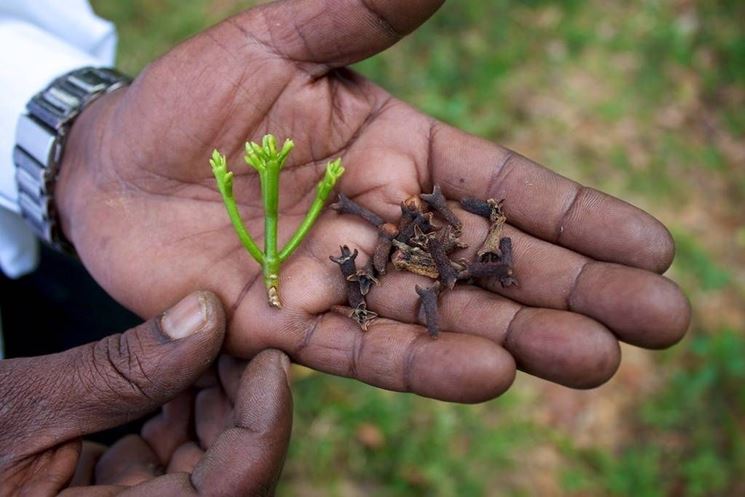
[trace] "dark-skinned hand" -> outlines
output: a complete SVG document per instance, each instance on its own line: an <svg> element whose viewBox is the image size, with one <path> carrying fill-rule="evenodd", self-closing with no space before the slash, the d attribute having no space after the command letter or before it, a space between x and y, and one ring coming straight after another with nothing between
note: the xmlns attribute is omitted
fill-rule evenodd
<svg viewBox="0 0 745 497"><path fill-rule="evenodd" d="M196 292L166 313L129 331L55 355L0 361L0 496L126 497L175 497L203 495L233 497L272 495L285 458L292 424L292 400L287 375L290 360L279 350L265 350L247 363L224 356L211 368L224 339L225 317L220 301L212 293ZM129 435L108 448L80 440L87 434L117 426L162 407L162 411L144 425L140 436Z"/></svg>
<svg viewBox="0 0 745 497"><path fill-rule="evenodd" d="M578 388L594 387L610 378L620 364L619 340L647 348L662 348L677 342L687 329L690 311L686 298L674 283L660 275L671 263L675 248L667 228L648 214L624 202L560 176L518 154L458 130L417 111L345 66L380 52L420 25L438 9L442 0L283 0L247 10L184 42L145 69L131 86L101 99L82 114L72 130L58 188L58 202L64 230L93 276L121 303L147 317L196 287L214 290L228 307L227 351L246 358L267 347L282 349L300 364L383 387L451 401L474 402L494 398L509 387L518 368L551 381ZM292 138L297 145L282 175L280 193L280 247L287 241L304 216L327 161L340 156L347 170L337 189L392 222L399 218L401 200L439 185L452 202L465 196L504 199L520 287L502 288L490 281L449 291L441 301L441 335L438 341L427 336L420 322L415 284L427 283L414 274L389 274L369 296L369 307L382 317L364 334L355 323L329 309L345 302L345 283L329 257L344 243L369 256L376 243L376 231L361 220L326 210L301 247L282 268L280 286L284 307L281 312L268 306L259 266L245 253L229 221L207 162L214 147L226 153L236 175L234 190L248 228L262 246L262 204L257 174L242 163L244 141L260 139L266 133ZM487 221L456 209L465 222L465 240L472 247L460 256L469 258L487 234Z"/></svg>

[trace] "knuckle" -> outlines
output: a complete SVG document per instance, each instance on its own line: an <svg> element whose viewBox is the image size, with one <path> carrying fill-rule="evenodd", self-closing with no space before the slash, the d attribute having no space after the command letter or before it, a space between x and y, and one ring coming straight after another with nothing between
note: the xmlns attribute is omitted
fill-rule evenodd
<svg viewBox="0 0 745 497"><path fill-rule="evenodd" d="M141 397L153 398L156 394L157 388L153 381L146 365L147 351L137 333L124 333L107 337L95 344L92 350L91 359L92 367L83 369L83 375L93 376L88 378L80 378L97 390L103 390L118 398L129 395Z"/></svg>

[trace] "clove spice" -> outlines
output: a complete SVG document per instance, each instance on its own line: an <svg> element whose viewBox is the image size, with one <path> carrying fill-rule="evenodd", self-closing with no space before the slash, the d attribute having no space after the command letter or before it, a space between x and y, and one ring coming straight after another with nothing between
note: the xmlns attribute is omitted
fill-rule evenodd
<svg viewBox="0 0 745 497"><path fill-rule="evenodd" d="M399 232L398 228L394 225L390 223L385 223L378 227L378 242L374 251L373 258L373 265L378 274L382 275L386 274L386 269L392 247L393 240L398 236Z"/></svg>
<svg viewBox="0 0 745 497"><path fill-rule="evenodd" d="M367 305L359 283L357 277L358 272L356 266L355 260L358 254L357 248L353 252L345 245L340 247L341 254L339 257L329 256L330 260L339 265L343 276L346 282L347 301L352 310L348 316L357 322L363 331L367 331L370 322L377 318L377 314L367 309Z"/></svg>
<svg viewBox="0 0 745 497"><path fill-rule="evenodd" d="M378 276L386 274L387 262L391 261L397 270L407 271L436 280L435 284L426 288L416 285L415 290L420 298L420 308L429 334L436 339L439 331L438 298L441 292L454 288L457 282L483 278L497 278L503 287L517 286L519 281L514 277L512 239L501 236L506 222L502 200L463 198L460 202L465 210L489 220L489 231L474 261L453 261L449 254L468 246L460 241L463 223L449 207L439 185L434 185L432 193L409 197L401 203L401 217L397 225L383 222L382 218L341 195L335 207L339 212L358 215L378 228L378 239L373 256L363 268L357 269L355 265L357 251L351 252L347 246L341 247L342 256L330 258L339 265L347 283L348 301L353 311L349 314L365 331L369 322L378 316L367 309L365 298L371 287L378 284ZM435 213L439 224L433 224Z"/></svg>
<svg viewBox="0 0 745 497"><path fill-rule="evenodd" d="M343 193L339 193L338 198L336 203L330 205L331 208L342 214L350 214L361 218L376 227L384 224L384 220L378 215L366 208L353 201Z"/></svg>
<svg viewBox="0 0 745 497"><path fill-rule="evenodd" d="M458 233L462 230L462 222L447 205L447 201L443 194L439 185L435 184L431 194L421 194L420 197L423 200L436 212Z"/></svg>
<svg viewBox="0 0 745 497"><path fill-rule="evenodd" d="M427 331L432 338L437 338L439 334L439 322L438 299L441 290L440 283L436 282L432 287L423 288L418 285L415 286L415 290L420 297L421 309L424 314Z"/></svg>

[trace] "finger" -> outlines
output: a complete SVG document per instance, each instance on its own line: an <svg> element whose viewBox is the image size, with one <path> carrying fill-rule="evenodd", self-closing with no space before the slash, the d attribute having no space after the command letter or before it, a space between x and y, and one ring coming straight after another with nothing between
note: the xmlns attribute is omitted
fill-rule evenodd
<svg viewBox="0 0 745 497"><path fill-rule="evenodd" d="M528 233L542 239L568 248L599 261L615 262L661 273L669 267L674 254L674 243L668 230L657 220L645 212L625 202L567 179L514 152L445 125L439 124L434 126L431 136L431 174L433 183L440 184L445 195L454 200L466 197L505 199L505 209L510 223Z"/></svg>
<svg viewBox="0 0 745 497"><path fill-rule="evenodd" d="M690 307L682 291L670 280L654 273L630 267L595 261L570 250L531 236L508 225L503 234L512 238L514 255L514 271L520 286L503 288L496 279L479 281L483 287L526 305L574 311L593 318L612 330L620 340L643 347L656 348L669 346L677 342L686 332L690 316ZM487 234L488 222L480 217L455 209L464 223L464 240L470 247L458 255L471 261Z"/></svg>
<svg viewBox="0 0 745 497"><path fill-rule="evenodd" d="M95 486L81 486L68 488L59 493L57 497L108 497L121 496L126 489L126 487L120 486L109 486L97 485Z"/></svg>
<svg viewBox="0 0 745 497"><path fill-rule="evenodd" d="M24 447L31 451L43 450L46 441L71 439L118 425L147 413L173 398L196 380L219 352L224 334L224 314L217 297L210 293L198 292L191 295L160 317L149 321L123 334L110 336L98 342L79 347L63 353L38 358L13 360L0 363L1 376L18 380L26 396L15 395L10 402L9 411L19 418L11 422L20 437L28 437L29 441ZM10 381L3 381L0 390L14 388ZM22 386L34 385L33 390Z"/></svg>
<svg viewBox="0 0 745 497"><path fill-rule="evenodd" d="M141 431L141 436L158 456L160 463L166 466L176 448L188 441L190 437L190 429L192 417L192 407L194 400L194 394L188 391L178 395L175 399L164 405L160 413L146 422Z"/></svg>
<svg viewBox="0 0 745 497"><path fill-rule="evenodd" d="M509 388L515 377L515 361L503 348L482 337L444 332L436 339L431 338L422 326L404 324L385 319L379 319L370 324L367 332L362 331L356 323L347 317L334 313L328 313L312 318L304 318L305 328L291 327L284 332L261 337L248 344L245 335L236 333L234 344L237 349L245 351L272 347L287 351L297 363L321 371L341 376L350 377L378 387L396 391L411 392L424 396L448 401L470 403L482 402L497 397Z"/></svg>
<svg viewBox="0 0 745 497"><path fill-rule="evenodd" d="M204 451L195 443L190 441L178 447L173 454L166 470L167 473L173 473L182 472L191 474L194 468L204 455Z"/></svg>
<svg viewBox="0 0 745 497"><path fill-rule="evenodd" d="M257 355L245 370L237 399L234 419L236 428L224 432L193 471L192 480L194 486L200 493L209 488L211 495L270 495L280 475L289 443L292 424L292 398L288 381L289 358L277 350L267 350Z"/></svg>
<svg viewBox="0 0 745 497"><path fill-rule="evenodd" d="M220 383L230 402L234 403L240 386L243 373L248 363L248 361L232 357L224 354L220 358L218 362L218 371Z"/></svg>
<svg viewBox="0 0 745 497"><path fill-rule="evenodd" d="M288 0L273 3L251 10L235 18L238 29L243 33L242 40L247 34L261 45L289 60L326 65L330 67L339 67L357 62L386 49L414 30L433 14L445 0L411 0L404 2L389 0ZM226 29L231 25L232 20L225 24Z"/></svg>
<svg viewBox="0 0 745 497"><path fill-rule="evenodd" d="M74 476L70 482L70 486L80 486L92 484L94 481L94 475L95 467L101 457L108 448L104 445L88 441L83 441Z"/></svg>
<svg viewBox="0 0 745 497"><path fill-rule="evenodd" d="M163 469L157 456L150 447L141 437L134 435L128 435L118 441L102 455L95 469L95 480L97 484L106 485L112 485L133 486L153 478L163 473Z"/></svg>
<svg viewBox="0 0 745 497"><path fill-rule="evenodd" d="M195 409L195 417L196 431L200 444L203 449L209 448L232 421L232 409L226 396L219 385L214 387L200 391L196 396Z"/></svg>
<svg viewBox="0 0 745 497"><path fill-rule="evenodd" d="M5 443L3 448L11 448L10 452L0 454L0 459L3 463L0 473L0 496L6 497L11 495L36 496L56 495L68 483L70 476L74 474L81 449L81 443L79 439L55 445L50 443L51 447L42 455L36 454L25 461L20 461L15 469L12 450L12 445ZM12 474L14 469L20 473ZM1 413L5 406L0 406Z"/></svg>
<svg viewBox="0 0 745 497"><path fill-rule="evenodd" d="M600 385L612 377L620 362L620 350L617 340L609 330L596 321L572 312L527 307L483 289L463 284L443 293L439 299L440 325L443 330L482 336L505 348L514 358L518 368L535 376L573 388L590 388ZM393 272L386 276L385 287L373 289L367 298L370 308L398 321L423 323L418 296L412 289L417 284L427 284L428 279L410 273Z"/></svg>

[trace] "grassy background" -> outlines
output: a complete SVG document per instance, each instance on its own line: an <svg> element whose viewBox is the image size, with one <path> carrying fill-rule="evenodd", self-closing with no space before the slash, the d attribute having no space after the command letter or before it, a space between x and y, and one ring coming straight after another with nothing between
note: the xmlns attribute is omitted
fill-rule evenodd
<svg viewBox="0 0 745 497"><path fill-rule="evenodd" d="M667 352L657 354L624 346L624 363L614 379L599 389L580 393L520 375L514 388L500 399L478 406L457 406L376 390L355 382L297 370L295 434L279 495L308 497L400 495L429 496L716 496L745 495L745 244L745 39L742 26L745 4L740 1L650 0L629 1L589 0L542 1L464 0L449 2L429 23L391 50L357 66L360 70L397 96L446 121L510 147L584 183L625 198L655 214L673 230L679 253L670 275L682 284L695 306L692 330L683 342ZM133 74L177 42L253 2L230 0L193 0L187 4L173 0L93 1L99 14L115 21L121 36L120 67Z"/></svg>

